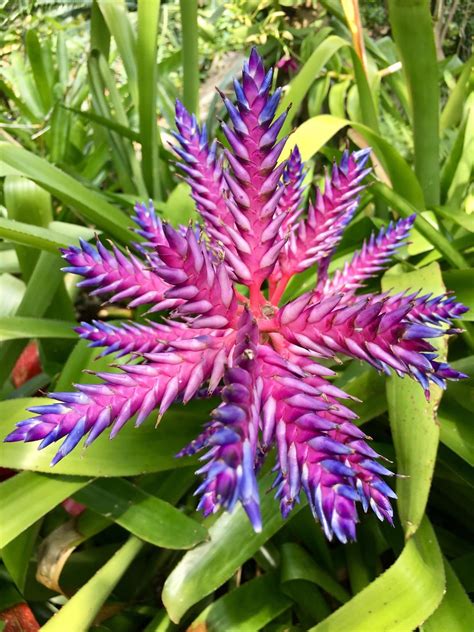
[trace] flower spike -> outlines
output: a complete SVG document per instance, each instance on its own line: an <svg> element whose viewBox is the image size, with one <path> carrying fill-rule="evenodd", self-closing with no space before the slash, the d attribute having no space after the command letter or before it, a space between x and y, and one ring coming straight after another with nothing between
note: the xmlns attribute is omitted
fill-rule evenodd
<svg viewBox="0 0 474 632"><path fill-rule="evenodd" d="M300 151L296 145L292 151L282 176L284 191L279 201L279 208L280 212L285 214L285 219L281 227L281 231L283 234L288 230L292 230L295 226L296 220L303 211L302 201L304 191L303 182L305 176Z"/></svg>
<svg viewBox="0 0 474 632"><path fill-rule="evenodd" d="M258 329L249 312L245 311L240 320L236 343L233 353L234 360L232 368L228 368L224 375L224 387L221 394L223 403L211 413L213 420L199 438L182 452L189 454L204 449L209 450L203 458L207 463L196 472L205 476L205 480L198 490L202 495L199 505L205 515L216 512L221 506L231 511L239 499L256 532L260 532L262 527L259 503L259 497L254 466L256 457L258 436L260 401L260 391L257 376L256 360L258 337Z"/></svg>
<svg viewBox="0 0 474 632"><path fill-rule="evenodd" d="M328 265L346 226L355 213L368 169L369 150L345 152L326 178L323 192L317 189L306 212L303 200L304 167L298 148L294 148L286 162L278 162L286 139L278 139L287 113L278 113L281 88L272 91L273 71L267 71L255 48L243 68L242 81L234 81L235 99L222 95L229 119L221 127L228 144L224 150L208 142L206 131L178 100L176 107L176 152L202 221L200 225L175 228L159 218L151 203L135 206L136 231L143 241L135 245L137 256L85 242L62 251L70 272L84 277L78 286L115 302L126 301L130 308L146 304L155 321L116 323L96 321L81 324L76 331L93 346L124 359L116 372L97 372L97 384L78 384L74 392L51 392L54 402L31 407L32 416L18 423L4 441L38 441L40 449L61 442L52 460L53 465L65 457L83 440L86 447L107 430L112 438L133 418L137 427L155 412L160 420L169 407L212 395L220 399L200 434L176 456L200 454L198 508L206 515L241 505L256 533L263 529L257 475L266 458L275 452L274 493L285 518L306 495L312 514L329 540L354 541L361 514L370 510L381 520L393 523L392 499L397 497L386 481L393 475L357 424L351 397L331 381L335 374L326 364L342 356L363 361L380 372L415 379L429 398L431 382L444 389L448 381L467 377L439 358L429 339L459 333L452 323L468 309L448 294L437 296L414 291L396 293L363 293L364 281L386 267L391 256L406 242L415 217L403 219L372 235L346 266L329 278ZM290 277L315 265L318 279L314 288L285 304L282 298Z"/></svg>
<svg viewBox="0 0 474 632"><path fill-rule="evenodd" d="M399 220L396 224L390 223L386 229L382 228L377 235L372 234L368 242L364 242L362 250L355 253L350 263L346 264L343 270L336 271L333 279L325 282L322 290L324 294L332 294L344 290L347 297L361 286L363 281L383 270L390 259L402 246L406 245L408 237L417 215L413 215L408 218Z"/></svg>
<svg viewBox="0 0 474 632"><path fill-rule="evenodd" d="M339 165L334 164L330 177L326 175L324 191L316 190L316 202L309 206L307 218L301 220L296 226L278 260L277 266L271 277L272 284L277 286L271 300L278 301L291 277L296 273L301 272L318 263L318 278L320 283L325 282L329 262L333 252L342 237L345 228L352 218L358 206L359 194L365 187L362 182L366 175L370 172L370 168L365 168L369 155L368 149L350 154L346 149Z"/></svg>
<svg viewBox="0 0 474 632"><path fill-rule="evenodd" d="M223 246L229 266L234 267L241 282L259 289L262 283L271 271L286 240L277 236L281 221L274 219L284 188L279 185L287 163L276 164L286 140L276 141L286 116L285 112L275 119L275 114L281 97L281 88L271 94L272 71L265 72L262 60L254 48L248 62L244 65L242 83L233 82L237 101L236 107L229 99L224 97L224 102L232 125L223 124L222 128L231 149L226 152L229 167L223 173L229 192L227 204L235 219L236 229L226 227L227 232L233 243L235 253Z"/></svg>
<svg viewBox="0 0 474 632"><path fill-rule="evenodd" d="M222 241L230 243L227 237L222 231L222 225L226 224L232 226L234 222L232 215L228 210L223 192L226 187L223 175L222 156L218 156L216 151L217 147L216 141L209 147L205 125L200 127L195 116L190 114L178 99L175 110L177 131L174 135L179 144L172 147L182 162L178 162L178 166L184 173L186 177L186 182L190 185L193 199L210 235Z"/></svg>
<svg viewBox="0 0 474 632"><path fill-rule="evenodd" d="M61 250L63 258L70 264L62 271L84 276L84 280L78 283L78 287L89 288L96 288L89 294L100 296L104 294L110 294L109 302L127 301L130 307L160 301L169 285L166 282L149 269L133 255L125 256L114 244L111 251L106 249L98 239L96 249L86 241L80 240L80 247L73 246Z"/></svg>

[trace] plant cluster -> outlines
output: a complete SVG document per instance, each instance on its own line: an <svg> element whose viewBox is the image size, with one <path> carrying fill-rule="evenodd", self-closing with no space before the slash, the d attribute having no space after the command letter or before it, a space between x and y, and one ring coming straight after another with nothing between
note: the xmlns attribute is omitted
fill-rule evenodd
<svg viewBox="0 0 474 632"><path fill-rule="evenodd" d="M0 15L11 26L2 36L0 142L0 432L10 440L0 445L0 498L7 517L0 532L0 619L47 630L244 630L461 630L470 616L472 541L472 441L473 309L472 134L473 130L472 59L438 30L438 12L449 13L456 3L435 3L439 11L430 16L427 4L391 0L380 28L368 2L360 5L365 31L361 33L350 10L357 2L164 2L96 0L82 3L18 2ZM453 13L452 23L461 33L465 20ZM210 99L206 85L219 88Z"/></svg>

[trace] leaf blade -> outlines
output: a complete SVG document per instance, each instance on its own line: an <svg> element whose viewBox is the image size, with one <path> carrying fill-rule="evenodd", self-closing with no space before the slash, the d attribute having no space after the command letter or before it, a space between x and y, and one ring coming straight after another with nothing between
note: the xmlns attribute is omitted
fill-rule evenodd
<svg viewBox="0 0 474 632"><path fill-rule="evenodd" d="M206 538L207 530L201 525L181 512L170 504L142 490L130 482L120 478L114 479L101 479L94 481L91 485L75 494L75 499L105 517L113 520L136 536L156 546L172 549L188 549L202 541Z"/></svg>
<svg viewBox="0 0 474 632"><path fill-rule="evenodd" d="M312 628L308 632L339 632L344 629L353 632L366 632L371 629L380 632L412 632L434 611L442 599L445 583L442 557L434 532L428 520L425 517L417 533L407 543L401 555L392 566L374 581L326 619Z"/></svg>
<svg viewBox="0 0 474 632"><path fill-rule="evenodd" d="M79 590L42 628L45 632L62 632L70 627L71 621L74 621L74 628L76 632L87 632L94 620L102 605L131 563L140 552L144 543L132 535L128 540L96 574L83 586Z"/></svg>
<svg viewBox="0 0 474 632"><path fill-rule="evenodd" d="M441 389L433 384L431 388L431 397L428 403L420 385L414 381L392 375L387 379L386 388L390 423L396 452L398 473L405 477L398 478L396 487L400 517L405 529L405 537L409 538L415 533L423 517L432 480L439 439L439 426L436 419L436 413L441 397ZM424 292L432 292L434 296L443 294L445 290L439 265L435 263L425 268L411 272L397 275L388 273L382 278L382 290L394 293L416 287L422 287ZM444 340L440 355L446 357L447 342Z"/></svg>
<svg viewBox="0 0 474 632"><path fill-rule="evenodd" d="M29 472L21 472L0 484L0 497L3 509L10 518L4 523L0 535L0 549L5 546L49 511L73 493L90 482L90 479L82 477L61 477Z"/></svg>

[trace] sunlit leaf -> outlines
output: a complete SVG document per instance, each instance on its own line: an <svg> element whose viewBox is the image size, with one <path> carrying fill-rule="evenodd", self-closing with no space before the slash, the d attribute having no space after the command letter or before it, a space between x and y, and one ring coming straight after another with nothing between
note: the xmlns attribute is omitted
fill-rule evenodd
<svg viewBox="0 0 474 632"><path fill-rule="evenodd" d="M406 538L411 537L416 531L423 517L433 474L439 438L439 426L436 419L436 413L441 397L441 389L434 384L431 388L430 401L427 401L421 386L413 380L392 375L387 381L387 395L389 415L397 459L397 470L404 478L398 478L396 487L400 517L404 526ZM382 279L382 289L394 294L401 291L421 287L425 293L431 292L436 296L444 293L445 289L438 264L434 263L425 268L404 274L391 274L390 270ZM440 352L441 359L446 357L446 342L443 342Z"/></svg>
<svg viewBox="0 0 474 632"><path fill-rule="evenodd" d="M326 619L311 629L311 632L340 632L345 629L354 632L367 632L368 630L392 632L411 632L426 620L440 603L444 593L445 581L442 556L433 529L425 517L417 532L407 543L400 556L392 566L368 586Z"/></svg>
<svg viewBox="0 0 474 632"><path fill-rule="evenodd" d="M77 336L74 331L74 323L70 323L45 319L35 318L13 317L0 317L0 341L18 339L41 338L76 338Z"/></svg>
<svg viewBox="0 0 474 632"><path fill-rule="evenodd" d="M2 526L0 534L0 548L4 547L21 533L65 499L79 489L89 483L90 479L82 477L64 477L28 472L21 472L0 484L0 495L2 510L9 518Z"/></svg>

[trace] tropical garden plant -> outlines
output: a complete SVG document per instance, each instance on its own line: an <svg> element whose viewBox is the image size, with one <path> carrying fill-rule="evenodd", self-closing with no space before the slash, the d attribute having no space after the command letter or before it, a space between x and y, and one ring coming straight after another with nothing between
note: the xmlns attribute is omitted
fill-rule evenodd
<svg viewBox="0 0 474 632"><path fill-rule="evenodd" d="M472 141L473 135L472 58L445 51L426 2L390 0L386 35L372 39L362 27L356 2L238 2L229 7L191 1L162 3L97 0L72 7L50 3L41 16L19 2L9 17L1 79L1 173L3 180L0 255L0 428L9 441L1 446L2 496L0 619L53 630L229 630L462 630L469 629L471 580L472 400L473 349L472 326ZM233 50L232 68L213 77L213 54L227 59ZM199 99L213 80L223 98ZM245 58L244 71L232 88L231 77ZM31 22L26 34L20 32L25 15ZM202 480L196 500L196 469Z"/></svg>

